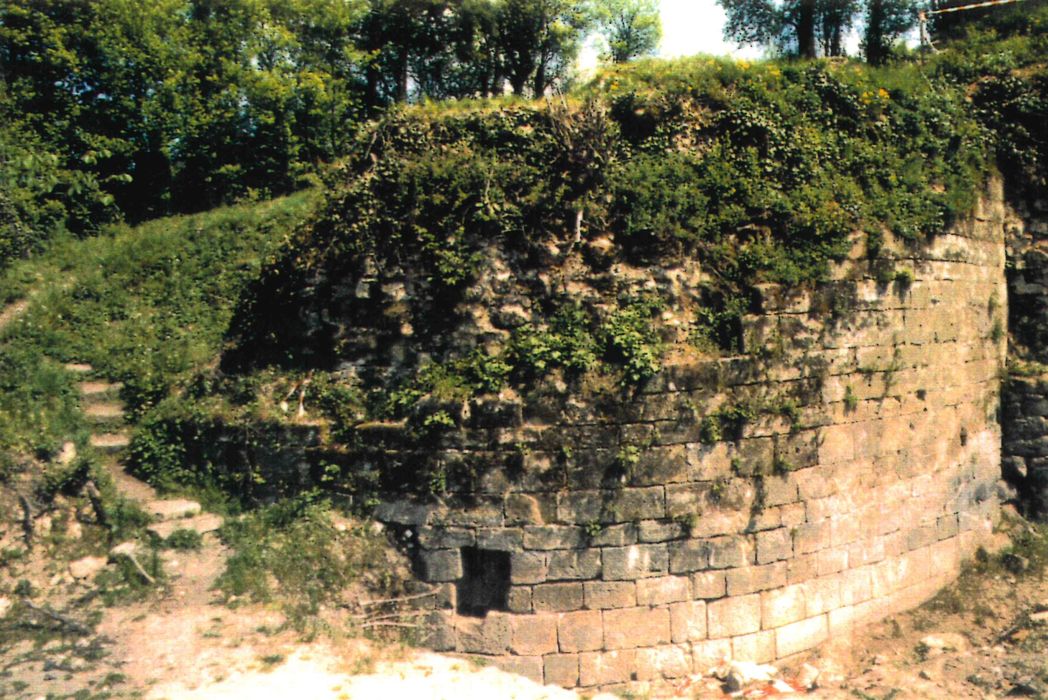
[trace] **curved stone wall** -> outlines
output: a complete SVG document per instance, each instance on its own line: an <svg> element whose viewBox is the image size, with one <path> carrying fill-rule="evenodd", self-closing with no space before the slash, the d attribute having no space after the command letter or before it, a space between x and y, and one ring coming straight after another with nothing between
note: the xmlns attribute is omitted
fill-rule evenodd
<svg viewBox="0 0 1048 700"><path fill-rule="evenodd" d="M606 687L702 672L725 656L763 662L798 654L861 623L922 603L952 578L996 522L1000 469L999 387L1005 349L1004 204L996 184L973 215L919 251L899 251L892 282L877 282L856 263L842 265L837 279L808 294L763 288L761 312L744 318L745 355L712 359L678 358L635 395L615 397L615 410L597 404L611 400L607 392L571 398L560 411L509 394L468 406L469 433L447 454L481 454L504 467L481 473L470 493L441 505L389 500L376 513L415 542L419 575L439 587L427 643L436 650L488 657L501 666L560 686Z"/></svg>

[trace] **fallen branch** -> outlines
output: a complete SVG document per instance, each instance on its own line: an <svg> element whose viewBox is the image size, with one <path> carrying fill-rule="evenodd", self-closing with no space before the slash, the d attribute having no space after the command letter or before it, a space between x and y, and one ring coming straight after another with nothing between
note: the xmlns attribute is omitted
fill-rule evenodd
<svg viewBox="0 0 1048 700"><path fill-rule="evenodd" d="M23 510L23 522L24 540L28 549L32 551L33 543L34 531L33 514L31 505L28 499L25 495L19 494L18 497Z"/></svg>
<svg viewBox="0 0 1048 700"><path fill-rule="evenodd" d="M406 602L432 596L437 594L437 590L432 590L422 593L405 596L361 602L360 605L364 607L395 603L399 603Z"/></svg>
<svg viewBox="0 0 1048 700"><path fill-rule="evenodd" d="M156 585L156 579L147 572L132 552L120 552L118 555L126 558L132 565L138 574L147 582L151 585Z"/></svg>
<svg viewBox="0 0 1048 700"><path fill-rule="evenodd" d="M379 627L393 627L418 629L422 627L421 625L413 623L409 623L390 621L378 621L374 622L368 622L361 625L362 628Z"/></svg>
<svg viewBox="0 0 1048 700"><path fill-rule="evenodd" d="M108 519L104 507L101 494L94 482L89 480L84 486L84 490L90 502L95 513L98 524L104 527L108 527Z"/></svg>
<svg viewBox="0 0 1048 700"><path fill-rule="evenodd" d="M380 615L371 615L368 613L363 613L351 616L358 619L366 619L369 621L376 621L409 617L417 617L430 614L430 611L424 610L400 612L387 613Z"/></svg>
<svg viewBox="0 0 1048 700"><path fill-rule="evenodd" d="M26 597L22 597L21 600L25 606L32 611L43 615L82 635L88 635L92 634L92 630L78 622L70 618L53 611L46 607L37 606Z"/></svg>

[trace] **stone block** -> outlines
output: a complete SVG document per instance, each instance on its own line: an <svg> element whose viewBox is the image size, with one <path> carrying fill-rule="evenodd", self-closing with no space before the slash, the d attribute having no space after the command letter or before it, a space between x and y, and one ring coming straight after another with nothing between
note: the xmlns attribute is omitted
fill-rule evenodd
<svg viewBox="0 0 1048 700"><path fill-rule="evenodd" d="M787 581L792 584L809 580L817 576L817 560L814 554L802 556L796 556L787 561Z"/></svg>
<svg viewBox="0 0 1048 700"><path fill-rule="evenodd" d="M523 529L523 545L525 549L542 550L575 549L582 547L587 543L584 528L571 526L528 526Z"/></svg>
<svg viewBox="0 0 1048 700"><path fill-rule="evenodd" d="M664 542L681 538L685 536L686 532L686 528L682 523L673 521L646 520L638 523L638 538L641 543L649 543Z"/></svg>
<svg viewBox="0 0 1048 700"><path fill-rule="evenodd" d="M562 612L577 610L581 609L583 605L583 588L582 583L573 582L569 583L548 583L536 585L532 591L532 599L533 609L537 612L551 611Z"/></svg>
<svg viewBox="0 0 1048 700"><path fill-rule="evenodd" d="M724 663L732 658L732 647L730 639L719 639L692 643L692 660L694 672L709 676L713 675L712 669L724 665Z"/></svg>
<svg viewBox="0 0 1048 700"><path fill-rule="evenodd" d="M766 630L783 626L797 621L806 617L805 600L805 589L803 585L795 584L776 590L765 591L761 595L761 627Z"/></svg>
<svg viewBox="0 0 1048 700"><path fill-rule="evenodd" d="M813 648L828 638L828 619L826 615L818 615L775 629L777 657L781 658Z"/></svg>
<svg viewBox="0 0 1048 700"><path fill-rule="evenodd" d="M785 562L778 562L762 566L747 566L726 571L727 592L728 596L738 596L770 589L785 586L787 577L787 566Z"/></svg>
<svg viewBox="0 0 1048 700"><path fill-rule="evenodd" d="M459 549L463 547L474 546L476 542L476 535L473 530L458 528L442 528L424 527L419 529L419 544L424 549L436 550L441 549Z"/></svg>
<svg viewBox="0 0 1048 700"><path fill-rule="evenodd" d="M758 663L764 663L772 661L776 658L776 641L775 632L771 630L762 631L732 638L732 658L736 660L743 660Z"/></svg>
<svg viewBox="0 0 1048 700"><path fill-rule="evenodd" d="M511 574L511 584L528 584L541 583L547 580L548 563L546 554L537 552L516 552L511 554L510 562Z"/></svg>
<svg viewBox="0 0 1048 700"><path fill-rule="evenodd" d="M665 494L665 489L661 486L626 488L621 490L606 509L602 519L609 518L608 522L633 522L641 520L662 518L666 517Z"/></svg>
<svg viewBox="0 0 1048 700"><path fill-rule="evenodd" d="M590 582L583 582L584 592L584 605L586 609L596 610L631 607L637 605L636 594L636 584L632 581L622 581L610 582L598 581Z"/></svg>
<svg viewBox="0 0 1048 700"><path fill-rule="evenodd" d="M516 552L523 548L521 530L516 528L497 528L489 529L481 528L476 531L476 537L477 547L488 550Z"/></svg>
<svg viewBox="0 0 1048 700"><path fill-rule="evenodd" d="M777 561L788 559L792 556L792 539L789 529L785 528L776 529L757 533L756 538L756 564L766 564Z"/></svg>
<svg viewBox="0 0 1048 700"><path fill-rule="evenodd" d="M558 651L558 623L557 616L553 614L534 614L530 615L516 615L511 618L512 636L510 647L512 653L523 656L540 656Z"/></svg>
<svg viewBox="0 0 1048 700"><path fill-rule="evenodd" d="M541 525L544 521L541 507L537 497L525 494L508 494L504 504L506 524L521 525Z"/></svg>
<svg viewBox="0 0 1048 700"><path fill-rule="evenodd" d="M708 634L711 639L730 637L759 631L761 627L761 597L758 593L745 596L721 599L707 603L708 623Z"/></svg>
<svg viewBox="0 0 1048 700"><path fill-rule="evenodd" d="M685 646L666 645L657 647L638 649L635 656L636 680L641 681L649 681L678 678L690 675L691 671L691 649Z"/></svg>
<svg viewBox="0 0 1048 700"><path fill-rule="evenodd" d="M703 540L686 540L668 544L669 562L669 572L674 573L686 573L708 569L711 545Z"/></svg>
<svg viewBox="0 0 1048 700"><path fill-rule="evenodd" d="M577 654L551 654L543 657L544 679L545 684L555 685L566 688L573 688L579 685L579 658Z"/></svg>
<svg viewBox="0 0 1048 700"><path fill-rule="evenodd" d="M423 574L422 578L429 582L447 582L461 579L463 572L460 551L456 550L443 550L423 551L420 556L422 564Z"/></svg>
<svg viewBox="0 0 1048 700"><path fill-rule="evenodd" d="M603 648L603 618L601 612L595 610L564 613L559 617L558 630L559 649L563 652L574 652L599 650Z"/></svg>
<svg viewBox="0 0 1048 700"><path fill-rule="evenodd" d="M763 502L766 507L771 507L795 503L798 499L798 490L796 481L789 475L782 476L777 475L764 476L763 485L764 491Z"/></svg>
<svg viewBox="0 0 1048 700"><path fill-rule="evenodd" d="M507 605L509 612L520 613L529 613L533 610L532 603L532 588L525 586L512 586L509 591Z"/></svg>
<svg viewBox="0 0 1048 700"><path fill-rule="evenodd" d="M648 544L622 547L607 547L602 549L603 569L603 578L610 581L619 580L631 580L667 574L668 564L667 544Z"/></svg>
<svg viewBox="0 0 1048 700"><path fill-rule="evenodd" d="M640 607L603 611L604 637L604 648L611 650L653 646L670 642L670 616L668 608L657 608Z"/></svg>
<svg viewBox="0 0 1048 700"><path fill-rule="evenodd" d="M584 687L603 686L630 681L635 669L636 652L632 649L622 649L613 651L597 652L588 652L579 654L579 684Z"/></svg>
<svg viewBox="0 0 1048 700"><path fill-rule="evenodd" d="M671 641L675 643L691 642L703 640L707 637L707 616L706 603L702 601L688 601L673 604L669 606L670 613Z"/></svg>
<svg viewBox="0 0 1048 700"><path fill-rule="evenodd" d="M872 597L872 570L868 566L844 572L841 579L841 602L845 605L854 605L864 602Z"/></svg>
<svg viewBox="0 0 1048 700"><path fill-rule="evenodd" d="M595 579L599 577L601 572L601 553L599 549L587 549L583 550L560 550L549 552L548 561L547 579L551 581L562 580Z"/></svg>
<svg viewBox="0 0 1048 700"><path fill-rule="evenodd" d="M500 655L508 652L512 638L511 615L497 612L490 612L483 618L457 618L456 623L460 649L465 652L492 655Z"/></svg>
<svg viewBox="0 0 1048 700"><path fill-rule="evenodd" d="M449 611L434 611L425 616L425 625L421 642L429 648L437 652L454 651L458 646L458 632L453 619L453 614Z"/></svg>
<svg viewBox="0 0 1048 700"><path fill-rule="evenodd" d="M589 542L590 546L611 547L620 547L636 543L638 541L637 528L634 523L625 523L616 525L607 525L602 527L599 532L591 537Z"/></svg>
<svg viewBox="0 0 1048 700"><path fill-rule="evenodd" d="M811 616L837 608L841 606L841 583L842 577L837 575L813 579L803 584L805 588L805 602L807 614Z"/></svg>
<svg viewBox="0 0 1048 700"><path fill-rule="evenodd" d="M691 579L693 597L697 599L714 599L724 597L727 589L726 578L726 574L722 571L706 571L692 574Z"/></svg>
<svg viewBox="0 0 1048 700"><path fill-rule="evenodd" d="M493 661L494 665L501 670L516 675L523 676L537 683L543 683L544 673L543 675L544 666L542 658L538 656L518 656L517 655L496 657Z"/></svg>
<svg viewBox="0 0 1048 700"><path fill-rule="evenodd" d="M829 520L823 520L816 522L811 522L800 525L794 530L794 552L799 555L812 553L831 545L831 534Z"/></svg>
<svg viewBox="0 0 1048 700"><path fill-rule="evenodd" d="M848 551L847 547L836 547L838 548L825 549L816 553L817 573L820 576L824 576L839 572L848 567Z"/></svg>
<svg viewBox="0 0 1048 700"><path fill-rule="evenodd" d="M710 552L709 567L715 569L741 567L753 563L753 546L747 538L740 536L729 536L709 540Z"/></svg>
<svg viewBox="0 0 1048 700"><path fill-rule="evenodd" d="M641 579L636 582L637 605L647 605L652 606L687 600L691 598L690 586L688 577L672 575L654 578Z"/></svg>
<svg viewBox="0 0 1048 700"><path fill-rule="evenodd" d="M598 491L571 490L557 495L557 520L562 523L583 525L599 521L604 510L604 499L602 493Z"/></svg>

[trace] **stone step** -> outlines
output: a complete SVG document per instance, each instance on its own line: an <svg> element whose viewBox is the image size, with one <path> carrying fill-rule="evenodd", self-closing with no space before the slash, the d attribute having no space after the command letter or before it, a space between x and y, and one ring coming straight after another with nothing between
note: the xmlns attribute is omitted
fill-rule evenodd
<svg viewBox="0 0 1048 700"><path fill-rule="evenodd" d="M221 516L210 513L202 513L192 517L175 520L166 520L150 525L146 530L162 540L169 538L176 530L192 530L202 535L219 529L224 521Z"/></svg>
<svg viewBox="0 0 1048 700"><path fill-rule="evenodd" d="M122 383L114 383L103 381L86 381L78 384L78 388L81 395L85 400L97 398L116 398L123 387Z"/></svg>
<svg viewBox="0 0 1048 700"><path fill-rule="evenodd" d="M156 519L162 521L176 521L180 519L191 518L201 513L201 507L199 503L185 499L155 499L144 504L144 510Z"/></svg>
<svg viewBox="0 0 1048 700"><path fill-rule="evenodd" d="M148 484L126 473L118 462L103 460L104 465L112 477L118 492L127 499L143 502L156 499L157 494L154 488Z"/></svg>
<svg viewBox="0 0 1048 700"><path fill-rule="evenodd" d="M94 368L89 364L84 363L67 363L63 366L67 371L80 374L87 374L93 371Z"/></svg>
<svg viewBox="0 0 1048 700"><path fill-rule="evenodd" d="M87 404L84 408L84 412L87 418L93 422L105 422L122 421L124 416L124 403L108 401L110 402L99 402Z"/></svg>
<svg viewBox="0 0 1048 700"><path fill-rule="evenodd" d="M110 433L102 433L92 434L89 439L89 444L93 447L105 453L113 453L120 452L128 446L130 441L130 437L127 433L121 432L114 432Z"/></svg>

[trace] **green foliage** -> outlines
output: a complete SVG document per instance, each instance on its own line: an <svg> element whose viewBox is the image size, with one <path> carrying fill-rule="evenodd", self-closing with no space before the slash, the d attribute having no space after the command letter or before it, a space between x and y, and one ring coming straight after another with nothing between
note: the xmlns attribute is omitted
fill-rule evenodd
<svg viewBox="0 0 1048 700"><path fill-rule="evenodd" d="M598 29L607 46L601 56L606 60L616 63L621 63L637 57L653 54L657 49L662 33L658 4L652 0L598 0L595 6Z"/></svg>
<svg viewBox="0 0 1048 700"><path fill-rule="evenodd" d="M857 395L854 392L851 385L847 385L843 401L847 412L854 412L858 405L859 400Z"/></svg>
<svg viewBox="0 0 1048 700"><path fill-rule="evenodd" d="M593 329L593 322L585 310L576 304L567 303L560 306L552 315L546 328L538 329L531 324L525 324L515 330L508 349L508 356L515 367L531 375L541 376L552 369L560 367L572 373L583 373L593 368L597 363L600 350Z"/></svg>
<svg viewBox="0 0 1048 700"><path fill-rule="evenodd" d="M57 453L63 441L71 439L83 448L88 432L80 409L75 377L61 366L66 361L88 361L103 375L124 382L123 397L132 409L132 417L138 419L213 360L221 344L235 302L245 284L256 275L262 259L311 208L312 195L301 194L285 200L217 211L204 215L158 221L136 229L113 227L105 235L82 241L64 240L39 258L14 264L0 279L0 299L18 299L37 289L21 316L0 332L0 454L29 453L45 459ZM176 443L139 444L139 455L159 468L177 464Z"/></svg>
<svg viewBox="0 0 1048 700"><path fill-rule="evenodd" d="M292 625L299 629L309 628L322 607L336 602L347 585L358 581L376 588L391 587L383 537L370 533L363 523L355 523L347 528L337 528L330 507L313 493L260 508L226 524L220 532L222 540L234 550L215 586L229 598L235 597L258 601L276 601L281 604Z"/></svg>
<svg viewBox="0 0 1048 700"><path fill-rule="evenodd" d="M661 308L661 303L656 299L636 299L628 303L613 313L601 329L605 350L605 357L622 367L624 383L632 385L643 381L655 375L661 370L663 349L653 322L653 318Z"/></svg>
<svg viewBox="0 0 1048 700"><path fill-rule="evenodd" d="M741 438L744 426L758 416L759 411L752 406L742 403L722 406L714 412L704 417L700 424L700 439L703 443L710 444L724 440L737 440Z"/></svg>
<svg viewBox="0 0 1048 700"><path fill-rule="evenodd" d="M179 550L199 550L202 545L202 537L200 533L195 530L187 529L177 529L163 541L164 548Z"/></svg>

